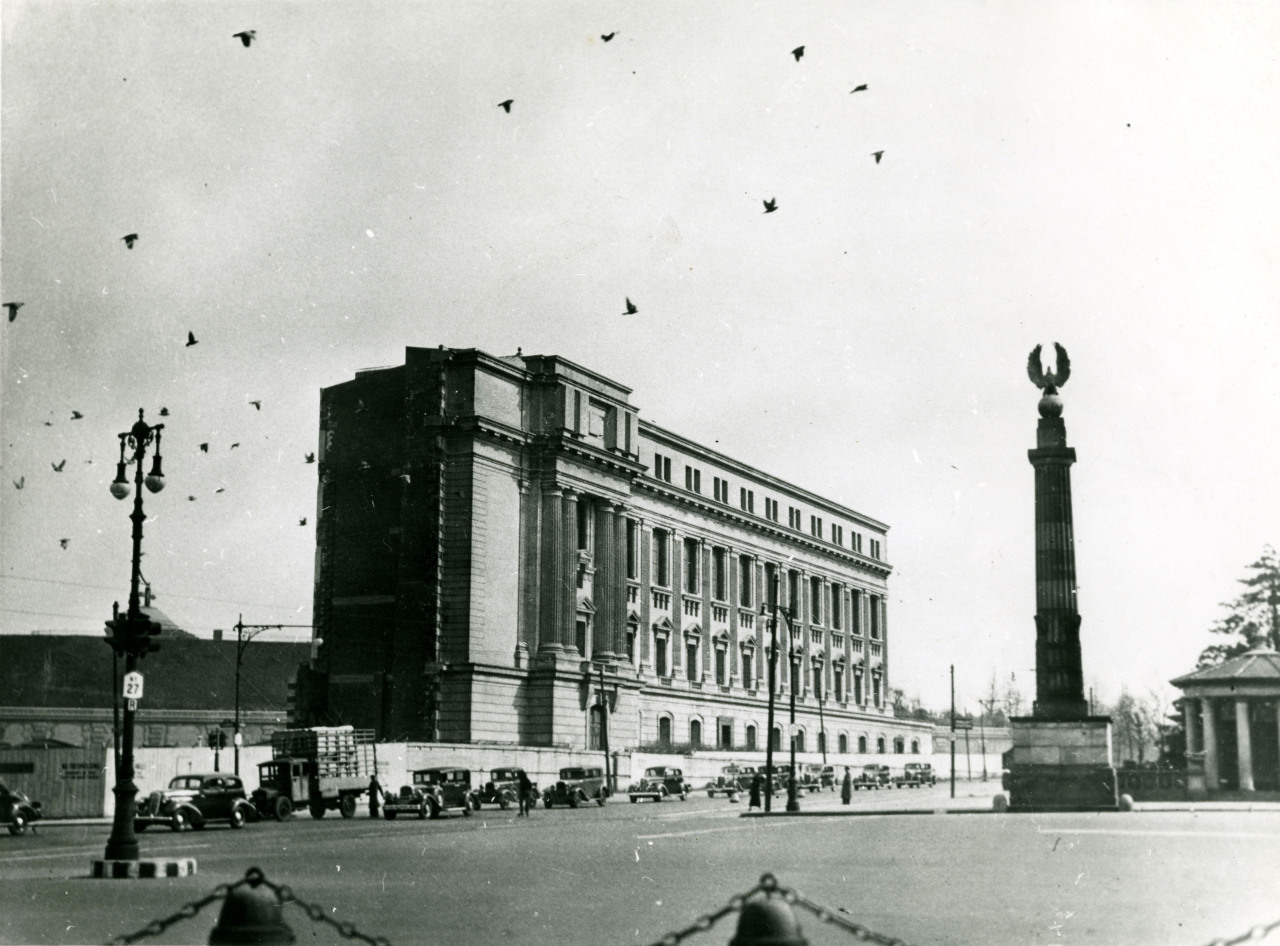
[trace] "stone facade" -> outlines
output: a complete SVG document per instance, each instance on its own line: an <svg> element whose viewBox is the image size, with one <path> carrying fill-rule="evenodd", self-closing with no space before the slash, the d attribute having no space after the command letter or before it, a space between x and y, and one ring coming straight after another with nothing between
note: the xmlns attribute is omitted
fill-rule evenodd
<svg viewBox="0 0 1280 946"><path fill-rule="evenodd" d="M785 740L787 703L795 687L800 751L815 751L823 725L829 752L857 753L860 736L868 746L927 738L928 725L893 718L889 703L887 526L641 419L629 388L557 356L496 357L474 350L408 348L404 365L366 371L321 393L315 625L320 644L305 691L316 693L309 721L370 727L383 739L595 748L606 736L613 749L663 745L752 750L765 746L772 586L795 620L778 620L776 739Z"/></svg>

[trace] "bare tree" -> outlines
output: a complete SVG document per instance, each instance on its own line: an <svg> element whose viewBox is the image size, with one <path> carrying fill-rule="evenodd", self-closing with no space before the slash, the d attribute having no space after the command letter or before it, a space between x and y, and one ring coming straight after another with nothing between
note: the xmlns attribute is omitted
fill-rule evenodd
<svg viewBox="0 0 1280 946"><path fill-rule="evenodd" d="M1003 695L1003 707L1007 717L1020 716L1023 703L1023 697L1016 685L1016 676L1011 673Z"/></svg>

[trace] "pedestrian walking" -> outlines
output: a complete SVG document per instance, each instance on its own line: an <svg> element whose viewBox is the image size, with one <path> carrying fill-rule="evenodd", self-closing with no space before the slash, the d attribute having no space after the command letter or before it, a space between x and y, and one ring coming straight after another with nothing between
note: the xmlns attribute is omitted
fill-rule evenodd
<svg viewBox="0 0 1280 946"><path fill-rule="evenodd" d="M842 783L841 794L842 804L848 805L851 801L852 793L852 780L850 768L846 765Z"/></svg>
<svg viewBox="0 0 1280 946"><path fill-rule="evenodd" d="M762 776L757 772L753 778L749 788L749 806L748 810L756 809L761 807L761 792Z"/></svg>
<svg viewBox="0 0 1280 946"><path fill-rule="evenodd" d="M521 770L519 774L518 784L519 802L519 812L517 817L529 817L531 806L531 798L534 792L533 785L526 772Z"/></svg>
<svg viewBox="0 0 1280 946"><path fill-rule="evenodd" d="M380 801L383 791L375 773L371 779L368 791L369 793L369 809L371 818L377 818L379 814Z"/></svg>

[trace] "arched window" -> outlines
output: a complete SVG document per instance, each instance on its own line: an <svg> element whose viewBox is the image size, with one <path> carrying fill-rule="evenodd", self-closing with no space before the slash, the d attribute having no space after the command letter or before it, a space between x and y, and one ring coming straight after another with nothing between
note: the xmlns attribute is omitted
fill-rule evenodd
<svg viewBox="0 0 1280 946"><path fill-rule="evenodd" d="M824 753L826 752L826 736L825 732L819 732L817 737L818 745L818 751Z"/></svg>
<svg viewBox="0 0 1280 946"><path fill-rule="evenodd" d="M805 734L802 729L797 731L795 739L796 752L805 752Z"/></svg>
<svg viewBox="0 0 1280 946"><path fill-rule="evenodd" d="M886 740L884 736L878 736L876 742L876 752L883 755L886 751Z"/></svg>
<svg viewBox="0 0 1280 946"><path fill-rule="evenodd" d="M918 739L913 739L911 743L911 754L919 754L920 750L920 744Z"/></svg>
<svg viewBox="0 0 1280 946"><path fill-rule="evenodd" d="M672 719L668 716L659 717L658 724L658 740L661 745L666 746L670 746L672 738Z"/></svg>
<svg viewBox="0 0 1280 946"><path fill-rule="evenodd" d="M903 736L897 736L893 742L893 750L895 754L903 754L905 747L905 742Z"/></svg>
<svg viewBox="0 0 1280 946"><path fill-rule="evenodd" d="M694 748L700 748L702 743L701 724L699 720L694 719L690 721L689 727L690 743Z"/></svg>
<svg viewBox="0 0 1280 946"><path fill-rule="evenodd" d="M848 754L848 735L845 733L840 733L838 737L838 750L840 754Z"/></svg>
<svg viewBox="0 0 1280 946"><path fill-rule="evenodd" d="M757 748L756 743L756 725L750 724L746 727L745 734L746 743L745 748L748 750L754 750Z"/></svg>
<svg viewBox="0 0 1280 946"><path fill-rule="evenodd" d="M864 735L859 735L857 744L858 746L858 753L863 754L867 753L867 737Z"/></svg>
<svg viewBox="0 0 1280 946"><path fill-rule="evenodd" d="M772 733L772 747L774 751L780 751L782 747L782 742L781 738L782 732L780 727L775 726Z"/></svg>

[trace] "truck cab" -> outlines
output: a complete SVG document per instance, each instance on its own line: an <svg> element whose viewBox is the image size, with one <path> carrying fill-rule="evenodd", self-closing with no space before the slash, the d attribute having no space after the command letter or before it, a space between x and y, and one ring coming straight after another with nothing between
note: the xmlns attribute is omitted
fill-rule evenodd
<svg viewBox="0 0 1280 946"><path fill-rule="evenodd" d="M282 821L290 817L294 811L293 799L306 799L309 795L309 778L307 772L307 760L287 759L274 759L259 764L259 788L253 792L253 802L260 815Z"/></svg>

